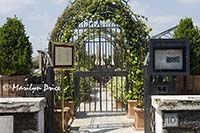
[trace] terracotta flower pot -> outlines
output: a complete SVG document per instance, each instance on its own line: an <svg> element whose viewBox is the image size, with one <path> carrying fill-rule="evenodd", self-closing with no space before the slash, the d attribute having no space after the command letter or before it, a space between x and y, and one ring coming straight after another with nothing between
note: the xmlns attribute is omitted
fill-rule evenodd
<svg viewBox="0 0 200 133"><path fill-rule="evenodd" d="M68 101L65 103L66 107L69 107L72 115L74 116L75 110L74 112L75 106L75 105L74 101Z"/></svg>
<svg viewBox="0 0 200 133"><path fill-rule="evenodd" d="M137 100L128 100L128 110L127 117L130 118L135 118L135 110L134 109L137 103Z"/></svg>
<svg viewBox="0 0 200 133"><path fill-rule="evenodd" d="M55 118L55 127L56 133L61 133L61 131L62 125L61 127L62 120L61 115L62 117L61 111L62 113L61 109L56 109L54 110ZM70 118L70 111L69 107L65 107L64 110L64 121L65 119L64 123L64 127L67 132L68 126L68 125Z"/></svg>
<svg viewBox="0 0 200 133"><path fill-rule="evenodd" d="M74 108L75 110L75 105L74 101L65 101L64 103L64 107L68 107L69 108L71 112L71 116L74 116L74 111L75 113ZM56 102L55 105L55 109L61 109L61 102L59 101L60 102Z"/></svg>
<svg viewBox="0 0 200 133"><path fill-rule="evenodd" d="M121 109L125 106L124 105L122 101L118 101L116 99L113 103L113 108L116 109Z"/></svg>
<svg viewBox="0 0 200 133"><path fill-rule="evenodd" d="M135 112L135 119L134 128L137 130L144 130L144 109L138 108L136 107L134 108Z"/></svg>

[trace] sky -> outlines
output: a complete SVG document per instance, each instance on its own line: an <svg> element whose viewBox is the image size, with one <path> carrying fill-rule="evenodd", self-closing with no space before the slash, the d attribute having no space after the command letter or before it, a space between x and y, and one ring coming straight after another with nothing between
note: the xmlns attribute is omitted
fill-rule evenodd
<svg viewBox="0 0 200 133"><path fill-rule="evenodd" d="M14 17L15 15L20 19L25 26L26 34L30 37L30 41L33 47L33 57L37 56L37 50L43 50L48 47L48 43L49 35L55 25L58 18L62 13L66 7L70 5L70 0L0 0L0 27L6 22L6 17ZM178 24L181 18L190 17L192 18L195 25L198 26L200 25L200 0L129 0L128 4L132 10L136 13L147 17L148 21L145 23L153 30L149 35L154 35L166 30Z"/></svg>

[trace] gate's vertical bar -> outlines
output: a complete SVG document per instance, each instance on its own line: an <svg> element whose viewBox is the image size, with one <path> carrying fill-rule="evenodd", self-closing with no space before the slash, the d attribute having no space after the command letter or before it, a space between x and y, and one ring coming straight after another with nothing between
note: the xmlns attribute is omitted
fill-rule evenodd
<svg viewBox="0 0 200 133"><path fill-rule="evenodd" d="M90 69L91 65L91 60L90 47L90 37L89 39L90 34L89 36L90 31L89 20L88 21L88 29L89 27L88 32L88 44L87 42L88 46L87 44L88 48L88 64L87 62L88 66L88 69Z"/></svg>
<svg viewBox="0 0 200 133"><path fill-rule="evenodd" d="M99 61L99 68L103 68L102 67L101 65L103 64L101 64L102 60L101 58L102 56L101 57L102 52L101 39L101 25L100 20L98 20L99 28L99 58L100 56ZM98 76L100 84L99 92L100 94L100 112L102 112L102 80L101 76Z"/></svg>
<svg viewBox="0 0 200 133"><path fill-rule="evenodd" d="M86 60L86 44L84 40L83 44L84 48L83 46L84 56L84 58L83 56L84 60L83 70L85 73L86 69L86 65L87 67ZM83 34L85 30L85 28L88 28L86 27L85 26L85 21L83 21ZM85 78L84 79L85 81Z"/></svg>
<svg viewBox="0 0 200 133"><path fill-rule="evenodd" d="M98 83L97 85L97 80L95 80L95 84L94 93L94 111L96 111L96 106L97 106L96 102L97 96L97 87Z"/></svg>
<svg viewBox="0 0 200 133"><path fill-rule="evenodd" d="M74 73L74 83L75 91L74 95L75 101L75 109L76 107L75 111L76 110L79 104L80 99L79 101L80 93L80 78L77 73ZM80 109L80 108L79 107L79 109Z"/></svg>
<svg viewBox="0 0 200 133"><path fill-rule="evenodd" d="M126 86L125 84L126 89L126 93L130 92L129 91L128 76L128 73L126 76ZM128 105L126 105L126 112L128 109Z"/></svg>
<svg viewBox="0 0 200 133"><path fill-rule="evenodd" d="M105 80L106 84L105 82L106 85L106 111L108 111L108 96L107 95L108 95L107 91L108 91L107 85L109 84L107 83L109 79L110 78L106 76L106 82ZM108 58L107 55L107 40L106 38L105 40L105 56L106 60ZM105 24L105 39L106 37L106 34L107 36L106 31L108 26ZM105 61L106 68L108 68L108 63L107 65Z"/></svg>
<svg viewBox="0 0 200 133"><path fill-rule="evenodd" d="M111 111L113 111L113 76L111 76ZM113 52L113 48L112 43L110 44L109 48L110 46L111 58L111 68L114 64L112 63L114 63L114 59L113 55L114 53ZM111 39L111 42L114 42L113 41L113 35L112 37L113 34L110 35ZM110 33L113 33L113 29L111 28L110 29ZM112 25L110 22L110 27L113 27L112 26Z"/></svg>
<svg viewBox="0 0 200 133"><path fill-rule="evenodd" d="M100 89L99 87L100 91L99 89L100 95L100 112L102 112L102 79L103 78L99 77L100 81Z"/></svg>
<svg viewBox="0 0 200 133"><path fill-rule="evenodd" d="M91 85L92 89L91 90L91 97L89 106L89 110L91 113L92 109L94 98L93 99L94 94L93 96L94 88L94 79L93 81L92 77L88 78L92 81L90 85Z"/></svg>
<svg viewBox="0 0 200 133"><path fill-rule="evenodd" d="M98 54L99 58L99 64L98 64L100 68L101 66L101 34L100 21L98 21L99 25L99 43L98 41L99 45L99 50L98 48L99 52L99 56Z"/></svg>
<svg viewBox="0 0 200 133"><path fill-rule="evenodd" d="M108 111L108 97L107 94L108 96L107 90L108 92L107 83L106 81L105 85L106 83L106 111Z"/></svg>
<svg viewBox="0 0 200 133"><path fill-rule="evenodd" d="M93 53L94 57L93 62L96 66L95 61L96 55L95 57L96 53L95 51L96 47L95 43L96 44L95 42L95 38L93 38L92 42L93 40ZM92 29L92 33L95 34L94 29L94 23L93 21Z"/></svg>
<svg viewBox="0 0 200 133"><path fill-rule="evenodd" d="M84 113L86 110L86 103L87 97L86 93L87 93L86 91L87 87L86 86L87 82L86 84L86 79L85 78L87 77L84 77L83 81L84 79L83 83L84 81L83 86L83 93L84 101L83 99L84 105L83 104L84 108Z"/></svg>
<svg viewBox="0 0 200 133"><path fill-rule="evenodd" d="M116 100L115 98L116 102L115 100L116 104L116 111L118 111L118 104L119 100L118 93L118 76L116 76L116 89L115 87L116 91L115 89L116 93Z"/></svg>
<svg viewBox="0 0 200 133"><path fill-rule="evenodd" d="M88 63L88 67L89 71L92 65L91 64L91 51L90 47L92 47L92 44L91 46L89 35L90 37L89 33L90 34L90 27L91 29L90 25L90 21L88 19L88 26L87 27L89 28L88 31L88 44L87 42L88 50L88 60L87 65ZM89 111L91 111L91 95L90 98L88 102L89 102ZM89 81L89 86L91 87L91 77L90 76L88 77ZM89 93L90 95L90 92L93 90L90 90ZM93 88L89 88L91 89Z"/></svg>
<svg viewBox="0 0 200 133"><path fill-rule="evenodd" d="M91 89L93 89L92 83L91 85L92 80L91 82L91 77L89 77L89 86L92 87ZM90 96L89 107L89 111L91 111L91 93ZM92 92L92 90L89 91Z"/></svg>
<svg viewBox="0 0 200 133"><path fill-rule="evenodd" d="M87 91L87 89L86 91L87 87L86 83L87 85L86 81L86 77L82 77L85 79L83 79L84 81L83 92L84 98L84 102L83 100L84 104L83 107L84 105L84 112L86 112L86 107L87 93L86 95ZM86 70L86 65L87 67L86 60L86 44L84 40L83 45L84 57L83 58L84 60L83 63L84 61L83 68L84 73ZM83 28L82 32L84 33L85 32L85 28L87 28L85 25L85 21L83 21Z"/></svg>
<svg viewBox="0 0 200 133"><path fill-rule="evenodd" d="M80 58L79 54L78 54L77 59L77 63L78 71L80 71L80 66L81 68L80 63ZM79 39L80 29L78 27L77 32L78 36L77 34L77 39ZM78 53L79 53L80 53L81 49L80 51L81 48L79 43Z"/></svg>
<svg viewBox="0 0 200 133"><path fill-rule="evenodd" d="M77 108L79 105L79 112L81 111L81 107L80 106L82 97L83 99L83 97L80 93L80 92L84 90L80 90L84 88L81 86L83 84L81 78L83 77L79 77L79 81L80 79L79 83L80 81L79 88L74 87L77 89L77 94L79 90L79 95L79 96L81 96L76 98L80 100L80 101L77 102ZM79 99L79 98L80 98L81 99Z"/></svg>
<svg viewBox="0 0 200 133"><path fill-rule="evenodd" d="M96 109L96 89L97 85L96 82L96 78L94 81L94 89L93 87L94 91L93 89L94 97L93 101L94 99L94 112ZM93 62L96 66L95 62L96 54L96 50L95 52L96 48L95 38L93 38L93 45L92 43L93 47L93 51L94 59L93 57ZM94 27L94 22L93 20L92 29L92 33L95 34Z"/></svg>

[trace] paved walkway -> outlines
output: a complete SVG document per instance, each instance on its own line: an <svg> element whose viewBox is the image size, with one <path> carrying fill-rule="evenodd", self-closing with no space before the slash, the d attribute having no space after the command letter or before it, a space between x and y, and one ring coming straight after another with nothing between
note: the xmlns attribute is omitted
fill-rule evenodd
<svg viewBox="0 0 200 133"><path fill-rule="evenodd" d="M144 133L144 131L136 131L132 128L132 124L134 121L134 119L128 119L125 113L121 112L101 112L97 113L79 113L77 116L78 118L74 120L74 121L71 127L70 133Z"/></svg>
<svg viewBox="0 0 200 133"><path fill-rule="evenodd" d="M100 112L100 101L96 99L100 99L99 88L96 88L93 94L89 96L93 97L93 101L89 104L90 103L81 103L79 111L76 115L77 118L74 120L71 126L70 133L142 133L145 131L136 131L132 128L132 124L134 121L134 119L128 119L126 115L125 109L114 110L111 106L112 100L110 93L107 89L103 88L101 97L102 101L102 111L104 112ZM113 110L112 111L109 112L109 110Z"/></svg>

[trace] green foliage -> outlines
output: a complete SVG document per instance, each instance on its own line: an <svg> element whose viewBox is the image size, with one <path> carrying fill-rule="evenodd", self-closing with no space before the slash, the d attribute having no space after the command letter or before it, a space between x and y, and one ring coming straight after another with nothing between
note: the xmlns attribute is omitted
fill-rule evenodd
<svg viewBox="0 0 200 133"><path fill-rule="evenodd" d="M140 100L140 101L137 102L136 107L139 108L144 109L144 102Z"/></svg>
<svg viewBox="0 0 200 133"><path fill-rule="evenodd" d="M38 60L39 57L35 57L37 58L32 59L32 65L33 69L39 69L39 60L38 62L39 58Z"/></svg>
<svg viewBox="0 0 200 133"><path fill-rule="evenodd" d="M190 44L190 73L193 75L199 75L200 73L200 42L200 32L197 26L194 26L193 22L191 18L184 18L186 19L181 19L174 34L174 37L177 38L185 38L189 40Z"/></svg>
<svg viewBox="0 0 200 133"><path fill-rule="evenodd" d="M74 76L69 73L70 72L65 71L64 74L64 78L63 76L64 80L63 79L64 83L64 100L66 101L70 101L74 100L74 87L73 80L72 76ZM60 86L61 88L62 84L62 77L61 72L57 72L59 73L56 73L57 81L58 86ZM60 101L61 100L62 92L61 90L60 90L56 92L56 98L55 96L56 101Z"/></svg>
<svg viewBox="0 0 200 133"><path fill-rule="evenodd" d="M29 41L29 37L26 35L24 26L20 20L16 17L12 18L7 18L7 20L5 24L1 27L0 28L0 71L0 75L25 75L30 73L31 67L31 63L32 47L30 42Z"/></svg>
<svg viewBox="0 0 200 133"><path fill-rule="evenodd" d="M126 81L125 77L113 77L109 80L108 84L108 88L111 92L112 90L112 95L116 101L120 101L124 102L125 98L125 93L124 93L126 89L125 83Z"/></svg>
<svg viewBox="0 0 200 133"><path fill-rule="evenodd" d="M89 78L81 78L80 81L81 86L80 87L80 91L81 101L90 101L91 99L91 95L95 85L94 86L94 82L91 82L95 79Z"/></svg>

